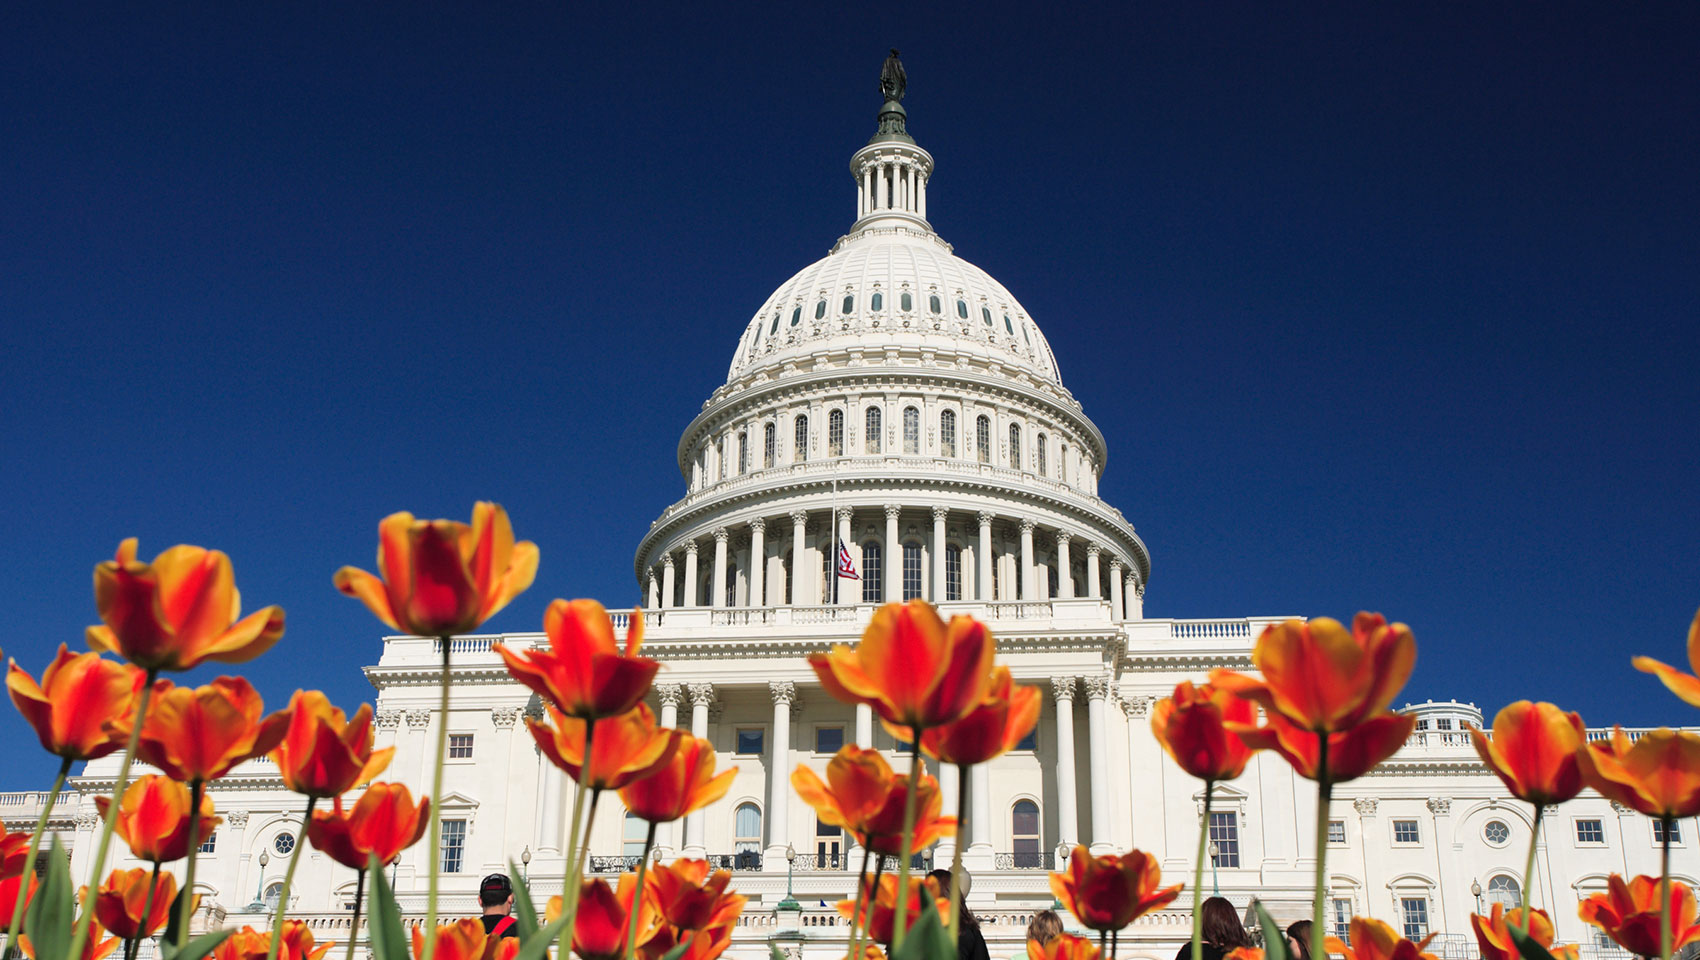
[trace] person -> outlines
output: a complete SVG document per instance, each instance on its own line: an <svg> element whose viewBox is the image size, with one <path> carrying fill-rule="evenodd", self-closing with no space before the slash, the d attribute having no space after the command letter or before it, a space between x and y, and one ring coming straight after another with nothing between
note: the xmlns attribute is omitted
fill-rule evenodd
<svg viewBox="0 0 1700 960"><path fill-rule="evenodd" d="M1063 926L1060 916L1052 910L1046 909L1035 914L1028 925L1026 935L1027 939L1043 946L1048 943L1063 931Z"/></svg>
<svg viewBox="0 0 1700 960"><path fill-rule="evenodd" d="M1205 900L1201 908L1202 960L1220 960L1236 948L1254 946L1251 938L1244 927L1236 910L1228 899L1217 896ZM1191 938L1177 950L1176 960L1191 960Z"/></svg>
<svg viewBox="0 0 1700 960"><path fill-rule="evenodd" d="M1303 919L1290 924L1286 929L1289 953L1293 960L1310 960L1312 921L1308 919Z"/></svg>
<svg viewBox="0 0 1700 960"><path fill-rule="evenodd" d="M958 945L958 960L989 960L989 952L976 918L966 905L961 894L955 894L960 920L960 927ZM948 900L952 897L951 872L945 869L935 869L928 875L938 882L940 894ZM968 875L964 873L964 890L968 889ZM948 925L949 917L940 918Z"/></svg>
<svg viewBox="0 0 1700 960"><path fill-rule="evenodd" d="M517 921L511 916L514 904L514 892L509 876L496 872L484 878L480 883L479 898L482 909L481 921L488 936L499 938L518 937Z"/></svg>

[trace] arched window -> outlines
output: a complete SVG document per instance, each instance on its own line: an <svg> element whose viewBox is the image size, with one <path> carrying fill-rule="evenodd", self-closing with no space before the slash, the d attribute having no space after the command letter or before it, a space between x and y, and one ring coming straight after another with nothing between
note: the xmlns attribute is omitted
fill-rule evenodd
<svg viewBox="0 0 1700 960"><path fill-rule="evenodd" d="M725 455L725 446L724 437L716 439L715 444L716 458L718 473L718 479L723 481L727 479L728 465Z"/></svg>
<svg viewBox="0 0 1700 960"><path fill-rule="evenodd" d="M790 326L796 326L799 324L801 316L801 307L799 304L794 310L790 322Z"/></svg>
<svg viewBox="0 0 1700 960"><path fill-rule="evenodd" d="M1048 474L1047 441L1046 434L1040 433L1036 439L1036 469L1039 475L1044 476Z"/></svg>
<svg viewBox="0 0 1700 960"><path fill-rule="evenodd" d="M954 601L962 599L962 548L955 544L948 544L945 551L945 600Z"/></svg>
<svg viewBox="0 0 1700 960"><path fill-rule="evenodd" d="M266 886L264 894L264 900L268 911L275 912L282 892L283 885L281 881L275 881Z"/></svg>
<svg viewBox="0 0 1700 960"><path fill-rule="evenodd" d="M841 313L847 315L853 311L854 307L854 296L848 293L843 299L841 309Z"/></svg>
<svg viewBox="0 0 1700 960"><path fill-rule="evenodd" d="M1011 822L1012 840L1015 868L1046 868L1041 847L1039 813L1038 805L1030 800L1023 799L1017 801L1011 808Z"/></svg>
<svg viewBox="0 0 1700 960"><path fill-rule="evenodd" d="M824 318L827 306L825 299L818 301L814 314L814 318L818 320Z"/></svg>
<svg viewBox="0 0 1700 960"><path fill-rule="evenodd" d="M768 331L769 336L776 334L781 318L780 312L776 311L772 318L771 325Z"/></svg>
<svg viewBox="0 0 1700 960"><path fill-rule="evenodd" d="M737 866L741 868L759 868L759 860L762 849L762 813L755 803L746 802L736 807L734 819L734 850L737 860Z"/></svg>
<svg viewBox="0 0 1700 960"><path fill-rule="evenodd" d="M979 462L989 464L991 460L990 452L990 421L988 416L982 415L977 418L976 425L976 443L977 449L976 454Z"/></svg>
<svg viewBox="0 0 1700 960"><path fill-rule="evenodd" d="M1521 906L1520 886L1517 880L1509 875L1499 875L1490 879L1487 886L1486 901L1490 909L1492 904L1497 903L1503 904L1507 911Z"/></svg>
<svg viewBox="0 0 1700 960"><path fill-rule="evenodd" d="M870 539L862 544L862 600L868 603L883 603L883 555L881 542Z"/></svg>
<svg viewBox="0 0 1700 960"><path fill-rule="evenodd" d="M930 311L934 314L938 314L942 313L942 307L940 298L935 294L930 297Z"/></svg>
<svg viewBox="0 0 1700 960"><path fill-rule="evenodd" d="M1018 424L1009 424L1009 468L1020 470L1022 466L1021 431Z"/></svg>
<svg viewBox="0 0 1700 960"><path fill-rule="evenodd" d="M969 315L968 311L968 307L965 300L959 299L956 303L957 311L959 318L963 319L967 319Z"/></svg>
<svg viewBox="0 0 1700 960"><path fill-rule="evenodd" d="M776 447L776 427L774 423L770 422L765 425L764 436L764 468L771 468L775 465Z"/></svg>
<svg viewBox="0 0 1700 960"><path fill-rule="evenodd" d="M1006 329L1011 336L1013 336L1015 332L1009 316L1008 314L1004 314L1003 319Z"/></svg>
<svg viewBox="0 0 1700 960"><path fill-rule="evenodd" d="M809 429L808 418L806 414L800 414L795 417L794 428L794 441L793 462L803 462L808 459Z"/></svg>
<svg viewBox="0 0 1700 960"><path fill-rule="evenodd" d="M643 857L648 823L636 814L629 810L625 812L622 833L622 857Z"/></svg>
<svg viewBox="0 0 1700 960"><path fill-rule="evenodd" d="M989 309L985 307L982 307L982 312L983 320L986 326L990 327L994 324Z"/></svg>
<svg viewBox="0 0 1700 960"><path fill-rule="evenodd" d="M871 312L880 312L883 308L883 294L879 292L875 292L871 297L870 308Z"/></svg>
<svg viewBox="0 0 1700 960"><path fill-rule="evenodd" d="M946 409L940 413L940 450L941 456L950 457L956 457L956 415L954 411Z"/></svg>
<svg viewBox="0 0 1700 960"><path fill-rule="evenodd" d="M908 291L904 291L901 295L900 300L900 306L902 311L907 312L912 311L912 296Z"/></svg>
<svg viewBox="0 0 1700 960"><path fill-rule="evenodd" d="M917 598L922 595L922 549L918 542L911 541L903 544L903 601Z"/></svg>
<svg viewBox="0 0 1700 960"><path fill-rule="evenodd" d="M911 455L919 453L919 411L916 407L910 406L904 409L902 417L903 441L903 453Z"/></svg>
<svg viewBox="0 0 1700 960"><path fill-rule="evenodd" d="M832 457L838 457L843 455L844 428L844 416L842 410L834 409L829 414L828 455Z"/></svg>
<svg viewBox="0 0 1700 960"><path fill-rule="evenodd" d="M881 454L883 432L881 407L871 406L866 409L865 420L865 452L869 454Z"/></svg>
<svg viewBox="0 0 1700 960"><path fill-rule="evenodd" d="M738 438L738 473L741 475L748 472L749 463L747 431L740 431Z"/></svg>

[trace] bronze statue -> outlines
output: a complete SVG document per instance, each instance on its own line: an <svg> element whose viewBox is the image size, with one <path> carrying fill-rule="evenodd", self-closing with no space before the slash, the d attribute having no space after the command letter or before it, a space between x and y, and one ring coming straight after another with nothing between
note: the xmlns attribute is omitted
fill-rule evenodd
<svg viewBox="0 0 1700 960"><path fill-rule="evenodd" d="M899 58L899 50L892 48L882 67L880 78L880 89L886 101L891 102L901 101L905 95L906 85L906 75Z"/></svg>

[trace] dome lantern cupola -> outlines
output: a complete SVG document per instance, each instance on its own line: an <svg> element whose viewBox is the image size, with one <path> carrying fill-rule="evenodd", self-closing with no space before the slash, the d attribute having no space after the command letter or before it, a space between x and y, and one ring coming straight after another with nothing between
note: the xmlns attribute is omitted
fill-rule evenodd
<svg viewBox="0 0 1700 960"><path fill-rule="evenodd" d="M906 78L897 50L893 49L881 69L880 88L884 101L878 116L878 129L868 143L853 155L849 166L858 188L857 218L852 234L872 225L890 226L896 223L907 223L931 232L926 216L926 188L933 166L932 156L917 145L906 129L906 112L901 103L906 90Z"/></svg>

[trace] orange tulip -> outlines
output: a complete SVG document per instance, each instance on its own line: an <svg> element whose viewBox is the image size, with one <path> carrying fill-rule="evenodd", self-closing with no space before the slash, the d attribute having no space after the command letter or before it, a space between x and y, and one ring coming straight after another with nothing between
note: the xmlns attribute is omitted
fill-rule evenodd
<svg viewBox="0 0 1700 960"><path fill-rule="evenodd" d="M269 951L271 936L269 931L256 931L252 926L245 926L220 943L211 954L212 960L265 960ZM304 921L286 920L280 940L279 960L320 960L334 945L328 942L316 946L310 929Z"/></svg>
<svg viewBox="0 0 1700 960"><path fill-rule="evenodd" d="M438 960L482 960L487 944L487 935L479 918L466 918L454 923L441 925L436 928L432 956ZM423 929L421 925L412 928L412 951L416 960L422 960L426 944Z"/></svg>
<svg viewBox="0 0 1700 960"><path fill-rule="evenodd" d="M1589 897L1579 905L1579 915L1582 920L1598 928L1613 940L1634 954L1645 957L1661 956L1660 877L1639 875L1626 884L1621 876L1614 874L1608 878L1608 890ZM1671 948L1673 955L1686 945L1700 940L1700 925L1696 924L1696 902L1692 890L1685 884L1672 880L1669 903L1672 934Z"/></svg>
<svg viewBox="0 0 1700 960"><path fill-rule="evenodd" d="M1328 735L1327 777L1332 784L1359 778L1402 747L1414 729L1416 718L1408 715L1385 713L1367 720L1349 730ZM1251 749L1271 749L1288 761L1299 775L1314 780L1320 775L1320 735L1292 725L1283 715L1270 713L1266 727L1250 727L1235 723L1227 724Z"/></svg>
<svg viewBox="0 0 1700 960"><path fill-rule="evenodd" d="M893 874L881 874L876 885L871 877L864 880L861 889L867 891L862 898L862 916L857 917L857 899L840 901L836 905L840 913L855 924L860 921L870 939L882 945L890 946L897 918L900 877ZM903 906L906 915L905 928L912 928L924 909L924 897L930 898L941 915L948 915L950 904L948 898L941 896L938 881L930 876L910 878Z"/></svg>
<svg viewBox="0 0 1700 960"><path fill-rule="evenodd" d="M527 718L527 726L544 755L576 780L582 779L589 789L620 789L659 770L669 761L676 746L675 731L657 727L653 714L647 705L641 703L627 713L597 722L588 766L584 761L586 721L564 715L552 706L547 708L553 724Z"/></svg>
<svg viewBox="0 0 1700 960"><path fill-rule="evenodd" d="M381 520L378 565L382 578L350 566L342 567L332 579L339 590L362 601L385 625L417 635L438 636L471 632L533 583L540 558L535 543L514 541L511 523L502 506L480 501L474 507L471 526L450 520L422 521L403 511Z"/></svg>
<svg viewBox="0 0 1700 960"><path fill-rule="evenodd" d="M374 751L370 704L363 704L352 718L347 718L341 709L333 707L323 692L297 690L287 709L288 722L283 738L271 753L285 786L298 793L321 798L339 795L372 779L387 767L395 751L394 746Z"/></svg>
<svg viewBox="0 0 1700 960"><path fill-rule="evenodd" d="M25 912L38 887L38 882L33 870L19 875L13 875L0 881L0 926L9 928L13 921L14 916L13 912L19 890L19 885L27 883L27 889L24 906Z"/></svg>
<svg viewBox="0 0 1700 960"><path fill-rule="evenodd" d="M620 653L609 614L597 600L554 600L546 610L543 624L550 648L514 649L502 643L492 647L503 659L511 675L568 716L584 719L596 719L625 713L638 704L646 694L660 665L656 660L638 656L642 644L643 620L641 610L634 610L628 621L625 652Z"/></svg>
<svg viewBox="0 0 1700 960"><path fill-rule="evenodd" d="M148 564L135 561L137 539L131 538L121 542L114 560L97 565L94 576L96 603L103 624L87 627L86 638L92 650L113 652L148 670L188 670L206 660L233 663L249 661L269 649L284 633L283 609L272 605L240 619L240 600L229 558L222 552L184 544L169 548Z"/></svg>
<svg viewBox="0 0 1700 960"><path fill-rule="evenodd" d="M315 810L306 834L313 846L345 866L358 870L367 869L370 856L376 856L379 864L389 864L405 849L419 841L428 826L429 798L423 798L416 807L406 785L387 783L370 784L350 811L345 815L340 796L334 798L332 811Z"/></svg>
<svg viewBox="0 0 1700 960"><path fill-rule="evenodd" d="M191 790L186 785L163 776L150 774L139 778L127 787L121 799L115 822L115 830L126 842L137 859L155 863L173 862L187 856L189 846ZM223 819L214 815L214 803L204 792L200 799L200 814L195 836L203 841ZM103 819L112 803L110 797L98 796L94 801Z"/></svg>
<svg viewBox="0 0 1700 960"><path fill-rule="evenodd" d="M1256 717L1255 704L1209 684L1195 686L1189 681L1181 681L1171 696L1158 701L1152 711L1151 726L1156 739L1181 768L1193 776L1206 781L1232 780L1241 775L1253 752L1240 737L1231 732L1225 724L1254 725Z"/></svg>
<svg viewBox="0 0 1700 960"><path fill-rule="evenodd" d="M136 667L103 659L99 653L70 654L66 645L62 643L55 659L44 671L40 685L13 661L8 668L7 685L12 702L35 730L41 744L48 752L67 759L84 761L101 758L125 746L132 723L134 706L146 673Z"/></svg>
<svg viewBox="0 0 1700 960"><path fill-rule="evenodd" d="M1531 916L1526 916L1523 907L1506 912L1503 904L1495 902L1488 917L1473 913L1470 919L1480 951L1482 960L1521 960L1521 954L1511 934L1512 929L1523 930L1526 922L1528 935L1551 953L1556 930L1545 911L1534 910Z"/></svg>
<svg viewBox="0 0 1700 960"><path fill-rule="evenodd" d="M1032 730L1038 719L1041 702L1039 688L1015 684L1007 666L995 666L985 697L961 718L948 724L926 729L921 736L921 749L941 762L968 765L985 762L1011 750ZM892 732L902 740L910 735L909 728L893 728Z"/></svg>
<svg viewBox="0 0 1700 960"><path fill-rule="evenodd" d="M1637 656L1632 661L1636 669L1656 675L1677 697L1692 705L1700 706L1700 676L1685 673L1651 657ZM1690 625L1687 641L1687 650L1691 668L1700 675L1700 611Z"/></svg>
<svg viewBox="0 0 1700 960"><path fill-rule="evenodd" d="M823 824L842 826L866 849L893 856L903 855L903 819L909 776L895 774L879 751L846 744L828 764L825 783L809 767L799 766L790 777L794 789L816 812ZM922 850L941 837L955 834L956 818L940 816L942 799L937 780L924 773L916 786L916 813L911 850Z"/></svg>
<svg viewBox="0 0 1700 960"><path fill-rule="evenodd" d="M674 732L676 743L668 760L647 776L620 789L619 794L627 809L649 822L658 823L674 821L719 799L727 792L736 773L734 768L715 776L716 754L711 742L683 733Z"/></svg>
<svg viewBox="0 0 1700 960"><path fill-rule="evenodd" d="M1097 960L1100 955L1099 949L1090 939L1061 932L1042 945L1036 940L1027 940L1027 955L1030 960Z"/></svg>
<svg viewBox="0 0 1700 960"><path fill-rule="evenodd" d="M290 723L290 712L280 711L262 719L263 701L246 678L225 676L201 687L180 687L163 680L156 683L138 743L138 756L174 779L211 781L223 776L238 763L268 753L280 743Z"/></svg>
<svg viewBox="0 0 1700 960"><path fill-rule="evenodd" d="M286 920L283 924L279 960L286 957L290 960L317 960L329 951L334 944L329 942L315 946L315 938L306 922L294 920Z"/></svg>
<svg viewBox="0 0 1700 960"><path fill-rule="evenodd" d="M150 870L143 868L114 870L96 892L94 908L96 917L104 928L121 939L150 936L165 925L177 893L177 880L173 874L166 872L160 874L156 885L150 884ZM149 905L150 888L154 894Z"/></svg>
<svg viewBox="0 0 1700 960"><path fill-rule="evenodd" d="M581 960L620 960L624 958L634 896L638 889L635 875L626 872L619 879L617 892L601 879L584 880L573 924L572 948ZM641 946L657 933L660 917L651 898L647 894L637 898L638 919L636 943Z"/></svg>
<svg viewBox="0 0 1700 960"><path fill-rule="evenodd" d="M916 598L905 604L889 603L877 609L856 648L837 644L830 653L809 655L809 662L827 691L842 702L869 704L887 723L924 730L960 719L983 699L991 678L994 643L984 624L962 615L944 625L931 605Z"/></svg>
<svg viewBox="0 0 1700 960"><path fill-rule="evenodd" d="M1052 892L1087 928L1102 931L1118 931L1149 911L1165 906L1177 897L1184 884L1159 889L1160 870L1155 856L1136 849L1122 855L1091 856L1084 846L1077 846L1068 859L1067 872L1050 874Z"/></svg>
<svg viewBox="0 0 1700 960"><path fill-rule="evenodd" d="M1645 733L1632 743L1619 725L1610 740L1589 743L1587 749L1578 753L1582 772L1587 784L1609 799L1620 802L1650 817L1683 818L1700 813L1700 735L1663 728Z"/></svg>
<svg viewBox="0 0 1700 960"><path fill-rule="evenodd" d="M735 917L732 923L713 926L697 930L678 930L665 924L646 942L638 948L638 955L644 960L662 960L683 941L687 946L675 960L715 960L723 954L730 944L735 925ZM882 952L877 960L885 960Z"/></svg>
<svg viewBox="0 0 1700 960"><path fill-rule="evenodd" d="M1491 740L1473 725L1468 730L1477 752L1516 797L1537 805L1553 805L1574 798L1584 786L1579 758L1585 743L1583 722L1575 712L1565 713L1551 703L1522 700L1506 706L1495 716Z"/></svg>
<svg viewBox="0 0 1700 960"><path fill-rule="evenodd" d="M82 960L103 960L114 952L123 942L117 937L103 937L105 932L100 926L98 922L94 922L91 927L89 936L83 947ZM19 944L24 954L32 960L37 960L37 955L33 944L27 935L19 934Z"/></svg>
<svg viewBox="0 0 1700 960"><path fill-rule="evenodd" d="M6 833L0 836L0 879L15 877L20 875L26 870L29 860L29 848L32 834L26 830L15 833Z"/></svg>
<svg viewBox="0 0 1700 960"><path fill-rule="evenodd" d="M1266 954L1262 948L1247 946L1235 948L1224 956L1224 960L1264 960Z"/></svg>
<svg viewBox="0 0 1700 960"><path fill-rule="evenodd" d="M1433 935L1415 944L1403 938L1389 925L1381 921L1365 917L1352 917L1349 928L1350 945L1333 936L1326 939L1326 949L1331 953L1341 954L1348 960L1435 960L1434 955L1422 951Z"/></svg>
<svg viewBox="0 0 1700 960"><path fill-rule="evenodd" d="M1415 667L1416 646L1410 629L1401 623L1389 626L1380 614L1359 613L1349 634L1339 622L1321 617L1308 622L1291 620L1267 627L1255 644L1252 659L1262 679L1219 669L1211 672L1211 685L1261 704L1268 712L1286 717L1295 726L1308 731L1343 732L1385 712Z"/></svg>
<svg viewBox="0 0 1700 960"><path fill-rule="evenodd" d="M680 859L669 865L656 863L647 870L645 877L646 890L667 925L680 930L700 930L723 925L734 925L748 900L741 894L725 892L732 876L728 870L711 870L707 861L696 859Z"/></svg>

